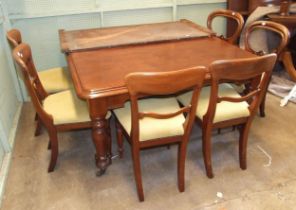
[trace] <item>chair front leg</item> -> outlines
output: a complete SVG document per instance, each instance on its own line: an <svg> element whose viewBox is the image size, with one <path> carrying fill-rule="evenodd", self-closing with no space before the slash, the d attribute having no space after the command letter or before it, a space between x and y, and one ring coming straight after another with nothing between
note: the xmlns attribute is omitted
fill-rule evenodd
<svg viewBox="0 0 296 210"><path fill-rule="evenodd" d="M263 98L259 107L260 117L265 117L266 116L265 113L265 107L266 97L266 93Z"/></svg>
<svg viewBox="0 0 296 210"><path fill-rule="evenodd" d="M212 168L211 151L211 138L212 130L211 126L205 125L203 125L202 132L202 142L203 154L205 167L208 178L212 178L214 177Z"/></svg>
<svg viewBox="0 0 296 210"><path fill-rule="evenodd" d="M144 195L142 183L141 169L140 162L140 152L139 148L132 146L132 154L133 162L134 172L136 184L138 195L138 197L140 201L144 201Z"/></svg>
<svg viewBox="0 0 296 210"><path fill-rule="evenodd" d="M244 170L247 168L247 146L248 136L250 128L251 122L248 121L248 122L241 127L240 131L239 148L239 155L240 167L243 171Z"/></svg>
<svg viewBox="0 0 296 210"><path fill-rule="evenodd" d="M181 142L178 147L178 187L180 192L184 192L185 190L185 163L187 147L187 143L183 142Z"/></svg>
<svg viewBox="0 0 296 210"><path fill-rule="evenodd" d="M49 139L47 149L50 150L51 148L51 141Z"/></svg>
<svg viewBox="0 0 296 210"><path fill-rule="evenodd" d="M35 118L37 119L35 119L36 123L36 127L35 131L34 136L39 136L41 133L42 126L42 122L39 116L36 114Z"/></svg>
<svg viewBox="0 0 296 210"><path fill-rule="evenodd" d="M58 153L58 141L57 132L56 128L52 128L48 129L49 136L50 138L51 154L51 158L50 163L48 168L48 172L52 172L54 169L57 161Z"/></svg>
<svg viewBox="0 0 296 210"><path fill-rule="evenodd" d="M259 112L261 117L265 117L266 116L265 111L266 98L268 90L268 87L271 81L271 76L268 81L268 83L265 90L263 91L265 92L259 107Z"/></svg>

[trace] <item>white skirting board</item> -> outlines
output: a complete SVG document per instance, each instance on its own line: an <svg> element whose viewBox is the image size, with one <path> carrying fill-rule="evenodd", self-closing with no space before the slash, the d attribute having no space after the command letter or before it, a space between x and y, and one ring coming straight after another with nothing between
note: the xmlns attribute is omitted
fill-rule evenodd
<svg viewBox="0 0 296 210"><path fill-rule="evenodd" d="M10 152L6 153L5 153L2 164L0 170L0 208L1 206L5 188L6 181L7 179L11 161L12 153L13 148L12 150ZM14 145L16 133L17 133L18 124L21 113L22 107L22 103L20 103L20 104L15 115L12 128L10 133L9 142L11 146L12 149Z"/></svg>

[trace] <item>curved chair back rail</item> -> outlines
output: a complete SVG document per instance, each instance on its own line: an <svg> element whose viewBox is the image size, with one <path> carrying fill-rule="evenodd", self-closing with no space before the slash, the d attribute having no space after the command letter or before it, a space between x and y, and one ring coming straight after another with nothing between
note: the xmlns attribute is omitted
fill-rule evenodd
<svg viewBox="0 0 296 210"><path fill-rule="evenodd" d="M280 53L284 50L288 43L290 37L290 33L286 26L282 25L282 24L270 21L255 21L247 27L244 41L245 43L245 49L248 51L258 55L261 55L269 53L275 53L279 56ZM279 35L280 37L280 41L277 47L271 52L256 51L252 49L250 42L250 37L252 33L256 30L261 30L259 29L273 32Z"/></svg>
<svg viewBox="0 0 296 210"><path fill-rule="evenodd" d="M48 94L43 87L39 79L34 63L30 46L27 44L23 43L17 46L16 46L14 51L13 52L13 57L17 64L21 67L20 70L22 71L22 75L27 88L33 103L38 102L39 102L41 107L42 102L48 95Z"/></svg>
<svg viewBox="0 0 296 210"><path fill-rule="evenodd" d="M51 156L48 172L52 172L56 164L58 153L58 141L57 132L60 131L72 130L86 128L91 128L91 124L87 108L86 102L78 99L75 94L68 90L59 93L48 95L42 87L39 80L34 76L35 68L31 52L30 46L24 43L22 43L13 49L13 58L20 67L25 85L30 96L38 117L47 130L50 138Z"/></svg>
<svg viewBox="0 0 296 210"><path fill-rule="evenodd" d="M6 33L6 36L9 42L13 49L14 48L17 46L22 43L22 37L20 31L17 29L12 29Z"/></svg>
<svg viewBox="0 0 296 210"><path fill-rule="evenodd" d="M237 40L240 35L244 24L244 20L241 14L237 12L230 10L221 9L213 12L208 16L207 23L207 27L212 30L212 27L213 19L217 17L223 17L234 20L237 23L236 28L234 32L230 37L226 37L226 39L222 34L220 37L228 42L232 44L235 44Z"/></svg>
<svg viewBox="0 0 296 210"><path fill-rule="evenodd" d="M289 30L283 25L275 22L269 21L255 21L247 27L245 36L244 40L245 44L245 49L250 52L257 55L263 55L267 53L269 53L262 50L257 51L253 49L250 42L250 38L252 33L257 30L263 30L272 32L278 34L280 38L278 45L272 51L272 53L276 53L278 55L278 59L282 56L280 55L284 50L289 42L290 34ZM265 116L265 103L266 99L267 87L266 87L264 96L260 105L260 116L263 117Z"/></svg>
<svg viewBox="0 0 296 210"><path fill-rule="evenodd" d="M212 76L211 87L211 93L208 110L206 116L209 123L213 121L213 116L214 118L217 103L219 103L222 101L236 102L249 101L251 98L251 102L249 108L250 114L250 118L253 118L259 105L264 93L263 89L264 90L268 84L269 79L276 60L276 54L269 54L261 57L253 58L232 60L216 61L211 64L209 68ZM222 97L218 95L220 81L224 80L234 82L249 81L253 86L250 91L250 92L240 98ZM258 84L258 78L260 78L260 82Z"/></svg>
<svg viewBox="0 0 296 210"><path fill-rule="evenodd" d="M185 125L184 124L185 135L189 136L194 119L197 102L200 90L202 87L206 72L205 67L194 67L196 68L185 69L177 71L160 73L159 72L149 73L142 72L134 73L127 75L125 80L127 87L129 91L131 102L132 124L132 136L133 144L139 144L139 120L145 117L149 117L159 119L164 119L173 117L182 113L187 113L187 117ZM154 113L140 112L138 108L138 96L142 94L153 95L170 95L190 88L193 89L193 93L191 103L179 110L172 113L164 113L166 114Z"/></svg>
<svg viewBox="0 0 296 210"><path fill-rule="evenodd" d="M139 200L143 202L144 198L139 157L141 148L142 149L158 146L168 145L176 143L179 145L178 160L178 187L180 192L183 192L185 188L185 182L184 178L186 150L189 138L194 121L198 98L202 87L206 72L206 67L194 67L192 68L168 72L142 72L132 73L126 76L125 81L127 87L130 95L130 102L126 102L125 107L113 111L116 117L117 135L120 155L122 158L123 138L122 133L131 144L135 177ZM194 90L189 103L181 109L175 97L171 97L171 95L187 90ZM158 97L149 98L137 100L144 95L149 96L153 95ZM186 113L186 118L182 115Z"/></svg>

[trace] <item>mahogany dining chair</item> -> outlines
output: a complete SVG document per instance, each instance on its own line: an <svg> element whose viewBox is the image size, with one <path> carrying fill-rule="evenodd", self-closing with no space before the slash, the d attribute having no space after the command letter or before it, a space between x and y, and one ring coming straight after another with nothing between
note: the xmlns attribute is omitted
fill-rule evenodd
<svg viewBox="0 0 296 210"><path fill-rule="evenodd" d="M184 176L186 151L187 145L194 120L196 107L200 91L203 85L206 71L206 67L195 67L193 68L167 72L146 72L132 73L126 76L125 81L130 97L130 102L126 102L124 108L114 109L113 111L116 118L117 137L121 153L123 144L123 134L131 145L134 172L138 195L140 201L144 201L144 195L142 183L140 160L140 150L153 147L173 144L177 143L179 145L178 154L178 186L180 193L185 190ZM181 108L178 103L173 93L179 92L186 89L193 90L188 106ZM139 97L144 95L167 96L159 98L149 98L138 100ZM186 112L186 118L183 116Z"/></svg>
<svg viewBox="0 0 296 210"><path fill-rule="evenodd" d="M215 11L210 14L209 15L207 19L207 26L210 30L214 29L212 28L213 20L217 17L223 17L232 20L236 22L236 28L234 32L231 36L227 37L225 37L222 35L220 35L220 39L221 38L232 44L234 44L238 41L237 40L241 33L242 29L244 25L244 20L241 14L237 12L230 10L220 9Z"/></svg>
<svg viewBox="0 0 296 210"><path fill-rule="evenodd" d="M36 71L28 72L32 75L31 76L35 78L43 92L45 92L49 94L55 93L73 88L71 80L68 69L65 67L56 67L58 68L54 68L40 71ZM12 49L13 49L22 43L22 37L20 31L17 29L10 29L6 34L7 39ZM39 136L41 129L41 123L39 118L38 120L38 115L36 115L35 119L37 122L37 124L35 132L35 136Z"/></svg>
<svg viewBox="0 0 296 210"><path fill-rule="evenodd" d="M211 179L213 176L211 154L211 140L212 130L216 128L222 128L232 126L238 126L240 134L239 141L239 157L241 169L246 169L247 165L246 161L248 136L249 130L257 109L264 95L264 91L266 87L276 60L276 54L270 54L260 57L242 59L222 60L216 61L211 64L209 68L211 75L211 85L203 88L198 103L198 108L196 112L196 119L202 130L202 144L205 167L207 176ZM229 83L220 83L224 81L239 82L248 80L252 83L252 87L248 93L242 97ZM178 100L185 106L189 103L191 92L187 92L178 96ZM258 77L260 82L258 83Z"/></svg>
<svg viewBox="0 0 296 210"><path fill-rule="evenodd" d="M67 90L57 93L49 95L44 89L39 80L34 72L36 71L33 60L30 46L24 43L22 43L15 47L13 51L13 58L19 66L22 73L22 79L23 79L30 97L38 116L47 130L49 135L50 142L51 156L48 172L52 172L54 169L57 161L58 153L58 139L57 132L89 128L92 126L86 102L78 98L73 90ZM111 147L109 148L109 155L111 155ZM110 113L106 116L109 117ZM109 142L108 145L112 145Z"/></svg>
<svg viewBox="0 0 296 210"><path fill-rule="evenodd" d="M250 52L257 55L264 55L270 53L276 53L279 60L282 58L281 54L284 50L289 42L290 34L289 30L283 25L275 22L269 21L255 21L247 27L244 41L245 45L245 49ZM278 38L277 42L273 38L270 44L275 45L268 49L264 49L266 50L261 49L257 49L260 48L260 44L256 43L252 45L252 39L250 39L253 33L259 30L269 32L277 36ZM264 96L260 105L260 116L263 117L265 116L265 105L267 89L268 85L266 88ZM258 38L258 34L256 37Z"/></svg>

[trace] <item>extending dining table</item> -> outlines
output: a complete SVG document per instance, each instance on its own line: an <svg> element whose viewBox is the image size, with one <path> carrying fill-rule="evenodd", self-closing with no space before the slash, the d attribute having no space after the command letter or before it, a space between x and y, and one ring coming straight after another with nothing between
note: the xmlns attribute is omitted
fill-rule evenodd
<svg viewBox="0 0 296 210"><path fill-rule="evenodd" d="M205 28L186 20L182 20L174 22L118 27L79 30L71 31L59 30L61 50L65 54L71 74L76 92L79 97L87 101L91 122L92 120L92 137L96 150L95 158L99 176L103 174L111 162L111 153L109 149L109 139L108 124L105 118L109 110L115 109L123 106L125 102L129 99L128 89L125 85L125 76L133 72L161 72L170 71L198 66L204 66L208 67L213 61L218 60L253 57L256 56L215 36L215 33ZM167 85L175 85L173 81ZM208 74L206 79L210 79L210 74Z"/></svg>

